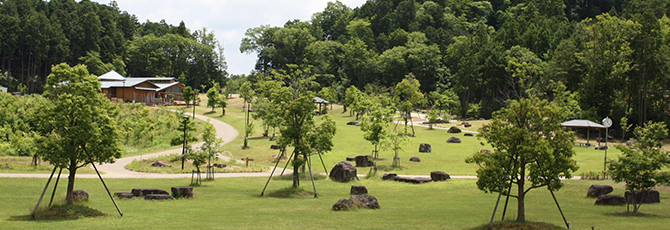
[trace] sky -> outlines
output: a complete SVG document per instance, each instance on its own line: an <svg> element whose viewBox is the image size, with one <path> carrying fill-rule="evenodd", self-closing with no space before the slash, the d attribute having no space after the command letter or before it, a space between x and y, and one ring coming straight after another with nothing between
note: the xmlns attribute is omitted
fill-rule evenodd
<svg viewBox="0 0 670 230"><path fill-rule="evenodd" d="M214 31L216 39L224 46L224 53L228 66L227 71L231 74L248 74L254 67L256 60L256 53L244 54L239 51L239 46L246 30L260 25L283 26L285 22L295 19L302 21L308 21L314 13L323 11L328 3L336 0L187 0L116 0L120 10L136 15L140 23L148 21L158 22L164 18L167 23L177 26L182 20L191 31L206 28L210 31ZM352 9L360 6L367 0L339 0ZM111 0L92 0L102 4L108 4Z"/></svg>

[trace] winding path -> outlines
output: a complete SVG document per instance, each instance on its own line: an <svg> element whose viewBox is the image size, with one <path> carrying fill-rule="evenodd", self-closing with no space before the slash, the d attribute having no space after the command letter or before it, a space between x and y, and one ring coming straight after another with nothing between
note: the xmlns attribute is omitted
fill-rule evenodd
<svg viewBox="0 0 670 230"><path fill-rule="evenodd" d="M180 148L153 153L116 159L115 163L98 165L98 170L103 173L103 178L186 178L191 177L190 173L171 174L149 173L137 172L126 169L125 166L131 163L135 160L165 155L182 153ZM217 138L221 138L225 144L232 142L237 137L239 133L230 125L221 121L198 114L195 117L202 120L207 121L213 125L216 131ZM269 176L270 172L259 172L255 173L215 173L215 177L221 178L240 177L265 177ZM9 173L0 173L0 177L17 178L48 178L50 174ZM97 178L97 174L77 174L76 178ZM193 145L194 148L198 147L203 144L201 142ZM220 155L223 160L229 160L229 157ZM60 178L67 178L66 173Z"/></svg>

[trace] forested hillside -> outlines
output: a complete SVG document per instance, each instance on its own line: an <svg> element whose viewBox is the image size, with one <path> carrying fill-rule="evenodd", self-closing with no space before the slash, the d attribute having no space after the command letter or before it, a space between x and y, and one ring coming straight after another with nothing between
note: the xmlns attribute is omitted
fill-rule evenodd
<svg viewBox="0 0 670 230"><path fill-rule="evenodd" d="M286 70L288 64L297 64L321 76L316 79L322 87L333 86L343 100L346 88L352 85L371 94L388 91L411 72L419 80L422 92L455 93L460 101L457 111L460 116L490 117L491 113L502 107L506 99L516 99L532 95L551 100L558 100L571 109L573 118L586 118L598 121L606 116L614 118L618 127L620 117L626 117L630 124L641 124L647 120L667 121L670 110L670 19L665 16L670 9L670 0L499 0L485 1L471 0L370 0L360 7L353 9L339 2L330 3L322 12L314 14L310 21L289 21L282 27L261 26L248 29L239 51L259 54L255 71L249 78L252 83L275 70Z"/></svg>
<svg viewBox="0 0 670 230"><path fill-rule="evenodd" d="M52 65L65 62L71 65L86 64L91 73L98 75L114 70L128 77L163 76L174 77L190 86L199 88L203 85L211 85L212 81L224 83L226 73L226 65L223 50L211 31L204 29L192 31L186 27L184 21L177 26L169 25L165 21L140 23L134 14L120 10L113 0L107 6L86 0L81 1L69 0L0 0L0 85L8 87L13 91L23 91L27 93L41 93L47 76L51 70Z"/></svg>

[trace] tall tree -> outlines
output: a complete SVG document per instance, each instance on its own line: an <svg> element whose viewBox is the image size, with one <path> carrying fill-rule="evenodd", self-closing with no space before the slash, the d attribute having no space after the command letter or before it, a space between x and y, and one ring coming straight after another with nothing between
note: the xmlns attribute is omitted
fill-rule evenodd
<svg viewBox="0 0 670 230"><path fill-rule="evenodd" d="M403 80L397 84L394 93L394 99L397 104L397 108L401 111L405 125L405 129L404 134L407 135L408 134L407 129L408 121L412 120L411 113L414 106L418 104L423 100L424 96L419 89L421 84L414 76L411 72ZM412 124L412 136L416 135Z"/></svg>
<svg viewBox="0 0 670 230"><path fill-rule="evenodd" d="M572 172L576 171L578 167L572 158L575 154L572 148L574 137L572 132L567 132L559 124L564 121L565 109L549 102L535 98L510 101L507 107L495 113L490 123L483 126L480 130L479 137L495 148L493 154L477 153L465 161L477 164L478 188L486 192L503 192L518 200L517 215L517 221L526 221L525 198L528 192L533 189L547 186L549 190L554 191L562 188L561 177L570 178ZM512 184L516 184L516 194L512 195Z"/></svg>
<svg viewBox="0 0 670 230"><path fill-rule="evenodd" d="M41 151L43 158L57 167L69 169L67 193L66 200L68 205L72 205L74 201L72 193L74 189L75 177L77 169L93 163L110 163L121 155L121 151L115 121L112 117L118 113L118 108L100 93L100 84L95 76L89 74L85 66L81 65L71 67L66 64L60 64L52 67L52 72L47 79L47 85L44 96L52 102L45 106L40 114L40 126L45 132L45 137L42 141Z"/></svg>

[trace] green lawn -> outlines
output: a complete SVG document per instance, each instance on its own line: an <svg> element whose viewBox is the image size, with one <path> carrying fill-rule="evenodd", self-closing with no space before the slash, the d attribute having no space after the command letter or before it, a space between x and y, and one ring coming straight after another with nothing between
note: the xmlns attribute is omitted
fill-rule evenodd
<svg viewBox="0 0 670 230"><path fill-rule="evenodd" d="M76 189L86 189L92 196L87 206L108 213L107 217L87 218L72 220L45 220L31 221L26 219L37 201L46 179L16 179L0 178L0 197L4 198L0 205L0 225L4 229L297 229L470 229L488 222L497 196L478 191L473 179L460 179L416 185L381 180L377 177L350 183L339 183L328 180L317 180L316 185L320 198L280 198L258 197L267 178L238 178L230 179L220 178L195 189L196 198L170 201L146 201L142 199L116 200L125 216L120 218L98 179L77 179ZM555 193L573 229L589 229L592 225L597 229L665 229L670 218L670 211L667 207L670 189L666 188L661 189L661 204L643 205L640 210L647 215L637 216L624 216L625 206L594 206L594 199L584 197L590 181L571 180L566 182L566 187ZM544 188L530 191L527 197L527 220L545 222L563 227L562 219L548 192ZM371 194L378 199L381 209L336 212L329 210L338 199L349 197L349 187L354 184L366 186ZM129 191L133 188L161 188L169 191L171 186L186 186L191 179L107 179L107 184L112 192ZM267 191L274 191L290 186L290 180L273 180ZM508 211L508 219L514 219L516 203L512 202ZM62 203L65 188L61 187L57 193L57 200ZM623 194L623 187L615 184L615 194ZM309 181L301 181L305 190L312 190Z"/></svg>
<svg viewBox="0 0 670 230"><path fill-rule="evenodd" d="M443 129L435 129L431 130L427 127L415 126L416 136L410 137L400 153L401 163L401 168L391 168L393 153L389 150L381 150L379 163L380 173L387 172L395 172L402 174L428 175L431 171L440 170L452 175L475 175L476 165L466 164L465 159L481 149L490 147L481 145L482 140L475 137L466 137L463 133L451 134ZM225 145L224 149L237 158L249 157L254 159L254 163L268 165L274 165L271 161L275 155L279 154L279 150L271 150L269 145L276 144L268 138L262 137L262 121L254 121L254 131L248 142L251 148L243 149L243 129L246 115L242 108L242 100L238 98L231 98L225 116L221 116L221 109L217 108L213 114L210 108L202 106L196 107L196 113L226 122L236 128L241 133L234 141ZM348 113L342 113L342 106L335 105L329 113L337 123L337 132L333 140L334 144L333 151L322 156L327 169L329 170L337 163L348 157L372 154L373 146L363 138L363 133L359 127L345 124L356 119ZM580 168L575 174L592 171L602 171L604 152L593 148L575 147L576 156L574 157ZM432 145L433 153L419 153L419 143L428 143ZM477 120L468 122L474 126L466 129L475 131L488 121ZM615 159L620 152L614 148L609 148L608 153L608 159ZM463 142L459 144L449 144L445 141L452 136L460 138ZM323 172L323 166L315 155L314 167L317 172ZM418 163L408 161L413 156L418 156L422 160ZM358 174L368 173L368 168L360 168ZM460 123L440 124L445 127L459 124ZM399 124L396 129L404 130L403 124ZM192 113L192 108L187 108L188 113ZM285 161L281 161L280 166L285 165ZM465 129L462 125L458 127Z"/></svg>

